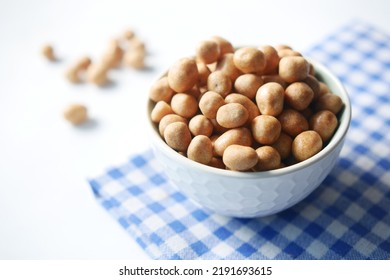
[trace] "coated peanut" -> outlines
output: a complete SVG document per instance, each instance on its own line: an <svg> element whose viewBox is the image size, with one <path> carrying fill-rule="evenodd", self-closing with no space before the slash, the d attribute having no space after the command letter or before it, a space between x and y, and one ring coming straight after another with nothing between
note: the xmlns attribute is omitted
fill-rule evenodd
<svg viewBox="0 0 390 280"><path fill-rule="evenodd" d="M185 152L186 152L189 145L190 145L191 139L191 134L186 123L182 122L174 122L166 126L166 127L164 131L164 138L167 144L172 148L178 151Z"/></svg>
<svg viewBox="0 0 390 280"><path fill-rule="evenodd" d="M188 147L187 153L187 157L190 159L200 163L207 164L210 162L213 156L213 147L210 139L206 136L202 135L198 135L193 138L190 143Z"/></svg>
<svg viewBox="0 0 390 280"><path fill-rule="evenodd" d="M196 59L200 62L207 64L209 64L217 61L220 55L220 49L219 44L215 41L209 40L205 40L207 41L201 41L198 45L196 51Z"/></svg>
<svg viewBox="0 0 390 280"><path fill-rule="evenodd" d="M319 82L314 76L309 74L305 80L302 81L307 84L312 90L314 95L313 96L313 100L317 100L320 95L320 91L321 91L320 87L320 83Z"/></svg>
<svg viewBox="0 0 390 280"><path fill-rule="evenodd" d="M279 74L282 79L289 83L291 83L304 80L308 76L310 67L308 62L302 57L298 56L286 56L281 59L279 63Z"/></svg>
<svg viewBox="0 0 390 280"><path fill-rule="evenodd" d="M87 80L92 83L98 86L102 86L106 85L109 81L108 76L108 70L109 70L106 65L102 63L97 63L99 64L92 64L92 65L88 67L87 74Z"/></svg>
<svg viewBox="0 0 390 280"><path fill-rule="evenodd" d="M277 71L280 59L278 53L275 48L269 45L259 46L259 50L263 52L265 60L265 67L263 72L267 75L277 73Z"/></svg>
<svg viewBox="0 0 390 280"><path fill-rule="evenodd" d="M249 47L244 47L235 51L233 58L234 65L241 71L244 73L261 73L263 72L266 65L266 61L263 53L259 50L255 48Z"/></svg>
<svg viewBox="0 0 390 280"><path fill-rule="evenodd" d="M337 127L338 123L338 121L336 115L330 111L326 110L322 110L313 115L310 119L309 123L310 125L310 129L311 129L317 132L321 137L323 142L325 142L329 140L333 135Z"/></svg>
<svg viewBox="0 0 390 280"><path fill-rule="evenodd" d="M233 83L242 73L235 65L233 59L234 54L232 53L225 53L217 63L216 68L216 70L219 70L230 78Z"/></svg>
<svg viewBox="0 0 390 280"><path fill-rule="evenodd" d="M244 106L248 112L248 118L247 122L249 123L256 117L260 114L259 110L255 103L245 95L235 93L231 93L225 97L225 102L228 103L238 103Z"/></svg>
<svg viewBox="0 0 390 280"><path fill-rule="evenodd" d="M307 130L297 135L293 141L292 146L292 153L294 157L297 161L302 161L307 159L318 153L322 148L322 144L323 144L321 137L318 133L312 130Z"/></svg>
<svg viewBox="0 0 390 280"><path fill-rule="evenodd" d="M261 114L273 116L278 116L282 112L284 104L284 100L285 92L283 88L280 84L274 82L270 82L265 84L258 89L256 96L256 102L258 107Z"/></svg>
<svg viewBox="0 0 390 280"><path fill-rule="evenodd" d="M257 147L256 151L258 158L258 162L255 167L256 171L263 171L275 169L279 168L281 163L281 157L278 151L274 148L270 146L263 146L258 148Z"/></svg>
<svg viewBox="0 0 390 280"><path fill-rule="evenodd" d="M119 66L122 60L123 54L124 53L117 40L112 40L109 44L107 49L103 56L102 61L106 68L115 68Z"/></svg>
<svg viewBox="0 0 390 280"><path fill-rule="evenodd" d="M219 94L213 91L209 91L205 93L204 93L201 98L199 102L199 107L203 115L210 119L215 119L217 114L218 109L225 104L223 97Z"/></svg>
<svg viewBox="0 0 390 280"><path fill-rule="evenodd" d="M250 99L253 99L256 95L258 89L263 85L263 81L261 77L257 75L253 74L244 74L242 75L241 75L235 80L234 85L235 90L239 93L243 95L244 95Z"/></svg>
<svg viewBox="0 0 390 280"><path fill-rule="evenodd" d="M226 128L234 128L239 127L243 125L247 122L249 114L248 113L247 109L242 105L238 103L229 103L220 107L217 112L216 119L219 125L220 125Z"/></svg>
<svg viewBox="0 0 390 280"><path fill-rule="evenodd" d="M267 115L260 115L253 119L251 126L252 130L253 137L258 143L262 144L267 145L273 144L279 137L281 130L281 125L279 121L275 117Z"/></svg>
<svg viewBox="0 0 390 280"><path fill-rule="evenodd" d="M42 48L41 52L43 56L47 59L51 61L53 61L57 58L55 58L54 49L51 44L45 44Z"/></svg>
<svg viewBox="0 0 390 280"><path fill-rule="evenodd" d="M149 98L153 101L155 102L162 101L169 103L174 93L174 92L170 87L168 83L168 78L165 76L155 82L152 86L149 93Z"/></svg>
<svg viewBox="0 0 390 280"><path fill-rule="evenodd" d="M198 109L198 103L195 97L191 95L183 93L176 93L172 98L171 103L171 107L174 112L175 113L181 116L186 118L190 118L194 116L197 113Z"/></svg>
<svg viewBox="0 0 390 280"><path fill-rule="evenodd" d="M161 101L157 102L152 110L151 115L151 119L152 121L157 123L160 122L163 117L169 114L170 114L174 113L170 105L164 101Z"/></svg>
<svg viewBox="0 0 390 280"><path fill-rule="evenodd" d="M87 113L87 109L84 105L78 104L72 104L65 109L64 114L64 118L70 122L75 125L79 125L85 122L88 118Z"/></svg>
<svg viewBox="0 0 390 280"><path fill-rule="evenodd" d="M171 89L177 92L185 92L193 87L196 83L198 79L198 74L199 76L197 65L194 59L188 58L182 58L172 65L168 72L168 82Z"/></svg>
<svg viewBox="0 0 390 280"><path fill-rule="evenodd" d="M258 157L256 151L252 147L237 145L229 145L224 152L223 157L223 161L227 168L231 170L242 171L246 171L251 169L256 165L258 161Z"/></svg>
<svg viewBox="0 0 390 280"><path fill-rule="evenodd" d="M324 110L328 110L336 114L340 111L343 106L343 103L340 97L332 93L327 93L322 95L317 99L316 106L315 106L317 111Z"/></svg>
<svg viewBox="0 0 390 280"><path fill-rule="evenodd" d="M221 71L214 71L208 76L207 85L208 89L215 92L220 94L223 98L224 97L228 94L229 94L232 88L232 82L230 78Z"/></svg>
<svg viewBox="0 0 390 280"><path fill-rule="evenodd" d="M175 114L168 114L161 118L161 119L159 123L159 131L161 136L165 135L164 134L165 128L170 124L174 122L182 122L186 124L188 123L187 119Z"/></svg>
<svg viewBox="0 0 390 280"><path fill-rule="evenodd" d="M285 109L278 117L278 119L281 125L283 131L293 137L306 130L308 130L309 126L308 122L304 116L302 114L295 110L291 109Z"/></svg>
<svg viewBox="0 0 390 280"><path fill-rule="evenodd" d="M253 142L251 133L249 129L244 127L240 128L236 128L228 130L221 135L215 140L214 145L214 151L216 155L221 156L223 155L224 151L227 147L231 145L236 144L244 146L251 146Z"/></svg>
<svg viewBox="0 0 390 280"><path fill-rule="evenodd" d="M283 160L289 157L291 153L291 147L293 139L287 134L283 132L281 132L279 137L271 146L277 150L282 160Z"/></svg>
<svg viewBox="0 0 390 280"><path fill-rule="evenodd" d="M291 84L285 89L285 97L286 103L292 107L293 108L299 111L306 109L312 101L314 96L313 90L305 83L301 82L295 82Z"/></svg>
<svg viewBox="0 0 390 280"><path fill-rule="evenodd" d="M220 57L221 57L227 53L233 53L234 51L234 49L231 43L225 39L219 36L214 36L210 39L218 44L220 51Z"/></svg>
<svg viewBox="0 0 390 280"><path fill-rule="evenodd" d="M209 137L212 135L213 131L213 125L211 121L206 117L204 115L200 114L193 117L189 122L189 128L191 133L195 136L200 135L204 135Z"/></svg>

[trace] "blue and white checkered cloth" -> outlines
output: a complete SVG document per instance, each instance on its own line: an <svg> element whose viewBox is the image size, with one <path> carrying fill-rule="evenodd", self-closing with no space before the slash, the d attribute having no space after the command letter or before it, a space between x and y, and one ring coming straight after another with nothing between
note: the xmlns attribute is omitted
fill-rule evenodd
<svg viewBox="0 0 390 280"><path fill-rule="evenodd" d="M305 54L320 61L330 68L344 83L352 101L353 118L347 138L338 163L319 188L301 203L281 213L264 218L250 219L241 219L224 217L202 209L169 184L161 167L150 150L136 155L123 165L109 169L106 173L89 181L94 193L101 204L123 227L153 259L390 259L390 37L373 27L361 22L353 22L325 39Z"/></svg>

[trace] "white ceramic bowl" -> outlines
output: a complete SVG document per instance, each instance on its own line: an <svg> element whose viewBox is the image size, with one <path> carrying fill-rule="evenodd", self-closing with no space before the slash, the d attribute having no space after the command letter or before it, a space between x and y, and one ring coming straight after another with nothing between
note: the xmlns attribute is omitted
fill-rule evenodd
<svg viewBox="0 0 390 280"><path fill-rule="evenodd" d="M241 172L218 169L195 162L181 155L169 147L162 139L159 134L156 126L150 119L150 113L153 105L151 101L148 102L148 116L150 125L151 143L156 157L163 166L167 176L173 185L202 207L223 215L235 217L258 217L270 215L286 209L301 201L317 188L333 168L339 156L351 119L351 107L349 98L346 91L340 81L324 66L310 59L316 71L316 75L321 81L325 82L333 93L341 97L345 105L339 119L339 126L331 140L319 153L304 161L290 166L275 170L259 172Z"/></svg>

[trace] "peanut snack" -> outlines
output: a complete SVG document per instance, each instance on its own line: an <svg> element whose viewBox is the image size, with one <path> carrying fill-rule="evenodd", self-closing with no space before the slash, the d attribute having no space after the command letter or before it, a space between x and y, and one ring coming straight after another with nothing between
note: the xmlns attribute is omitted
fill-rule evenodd
<svg viewBox="0 0 390 280"><path fill-rule="evenodd" d="M338 116L344 105L340 97L332 93L327 85L317 79L312 65L302 54L285 45L274 46L264 45L257 48L251 47L242 47L234 49L232 43L221 37L215 36L199 43L195 50L195 56L180 59L172 65L167 73L152 85L149 96L154 107L151 112L151 119L157 126L161 136L169 147L192 160L212 167L238 171L253 171L258 172L282 168L305 160L315 155L330 141L338 126Z"/></svg>

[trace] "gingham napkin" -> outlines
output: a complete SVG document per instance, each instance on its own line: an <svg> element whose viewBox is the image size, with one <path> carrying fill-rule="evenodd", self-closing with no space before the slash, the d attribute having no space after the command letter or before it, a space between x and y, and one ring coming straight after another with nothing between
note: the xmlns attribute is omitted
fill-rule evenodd
<svg viewBox="0 0 390 280"><path fill-rule="evenodd" d="M319 188L301 203L281 213L264 218L242 219L223 217L200 208L169 184L160 165L150 150L133 156L124 164L110 169L104 174L89 181L97 200L123 227L153 259L390 259L390 37L373 27L361 22L352 22L320 43L304 54L323 62L344 82L352 101L353 119L341 156L335 167Z"/></svg>

